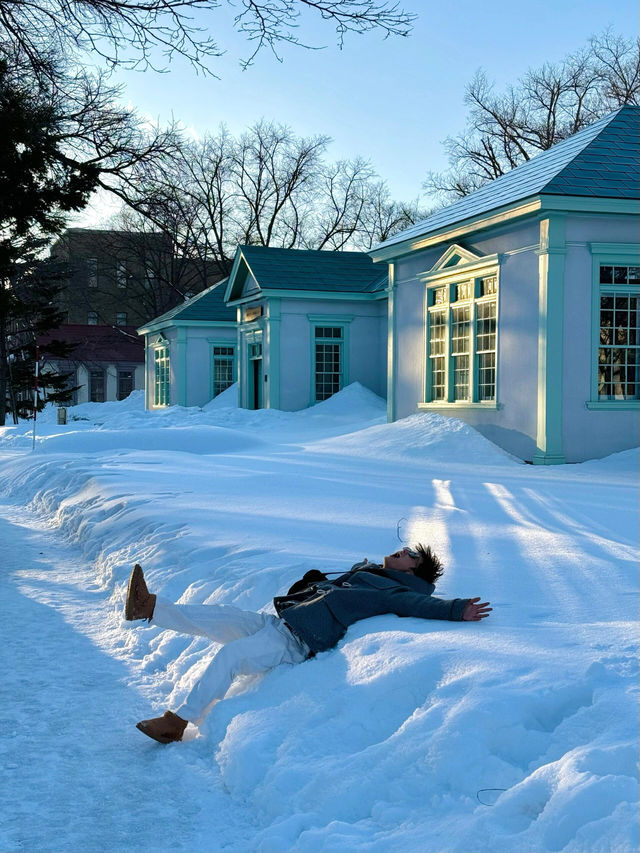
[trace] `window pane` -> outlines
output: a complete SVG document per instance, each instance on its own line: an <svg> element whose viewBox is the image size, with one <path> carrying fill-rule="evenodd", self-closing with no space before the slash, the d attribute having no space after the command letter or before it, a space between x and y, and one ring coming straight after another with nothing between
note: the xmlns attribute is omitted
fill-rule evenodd
<svg viewBox="0 0 640 853"><path fill-rule="evenodd" d="M469 348L470 326L470 306L456 307L452 309L451 340L451 351L453 355L467 353Z"/></svg>
<svg viewBox="0 0 640 853"><path fill-rule="evenodd" d="M134 376L133 371L118 371L118 385L117 400L125 400L133 390L134 382Z"/></svg>
<svg viewBox="0 0 640 853"><path fill-rule="evenodd" d="M117 286L121 288L126 288L127 284L128 275L127 266L126 262L122 261L118 261L116 265L116 276Z"/></svg>
<svg viewBox="0 0 640 853"><path fill-rule="evenodd" d="M616 293L614 296L615 303L615 311L627 311L629 306L629 297L626 295Z"/></svg>
<svg viewBox="0 0 640 853"><path fill-rule="evenodd" d="M95 370L90 372L90 402L105 402L105 375L103 370Z"/></svg>
<svg viewBox="0 0 640 853"><path fill-rule="evenodd" d="M639 355L637 321L638 297L623 291L600 296L600 346L598 352L598 395L600 400L615 400L638 399L639 388L638 381L638 359ZM626 277L626 267L615 267L614 272L618 279L622 277L618 270L623 268Z"/></svg>
<svg viewBox="0 0 640 853"><path fill-rule="evenodd" d="M98 284L98 265L97 258L86 258L87 286L90 288L97 288Z"/></svg>
<svg viewBox="0 0 640 853"><path fill-rule="evenodd" d="M613 268L610 266L600 266L600 283L605 284L609 284L613 283Z"/></svg>
<svg viewBox="0 0 640 853"><path fill-rule="evenodd" d="M484 401L493 400L495 397L495 385L496 373L495 368L496 360L496 356L495 352L487 352L478 354L478 401Z"/></svg>
<svg viewBox="0 0 640 853"><path fill-rule="evenodd" d="M489 277L485 277L482 281L481 295L484 296L495 294L497 291L497 276L491 276Z"/></svg>
<svg viewBox="0 0 640 853"><path fill-rule="evenodd" d="M451 352L453 364L454 401L469 399L470 386L469 379L469 354L471 309L469 305L461 307L454 307L451 312Z"/></svg>
<svg viewBox="0 0 640 853"><path fill-rule="evenodd" d="M432 400L445 400L445 357L430 358L431 370L431 396Z"/></svg>
<svg viewBox="0 0 640 853"><path fill-rule="evenodd" d="M444 311L430 312L429 319L429 334L430 348L429 352L430 356L444 355L446 328L446 314Z"/></svg>
<svg viewBox="0 0 640 853"><path fill-rule="evenodd" d="M456 286L456 297L457 301L469 299L473 296L473 282L469 281L470 282L464 282Z"/></svg>
<svg viewBox="0 0 640 853"><path fill-rule="evenodd" d="M477 401L490 401L495 399L496 381L496 301L478 303L476 318L476 351L478 375Z"/></svg>
<svg viewBox="0 0 640 853"><path fill-rule="evenodd" d="M214 350L230 350L230 355L214 355L213 366L213 393L214 397L221 393L233 384L233 348L221 347L215 347Z"/></svg>
<svg viewBox="0 0 640 853"><path fill-rule="evenodd" d="M627 267L614 266L613 284L627 284Z"/></svg>
<svg viewBox="0 0 640 853"><path fill-rule="evenodd" d="M318 339L324 338L335 339L342 339L342 327L315 327L315 338Z"/></svg>
<svg viewBox="0 0 640 853"><path fill-rule="evenodd" d="M170 364L169 351L168 347L160 347L155 350L155 372L154 405L159 406L166 406L170 404Z"/></svg>
<svg viewBox="0 0 640 853"><path fill-rule="evenodd" d="M469 355L454 357L454 400L467 400L469 397Z"/></svg>
<svg viewBox="0 0 640 853"><path fill-rule="evenodd" d="M342 367L341 363L342 351L342 343L316 343L315 348L315 398L317 402L327 399L342 388ZM341 327L338 331L342 333ZM329 337L327 334L322 337Z"/></svg>

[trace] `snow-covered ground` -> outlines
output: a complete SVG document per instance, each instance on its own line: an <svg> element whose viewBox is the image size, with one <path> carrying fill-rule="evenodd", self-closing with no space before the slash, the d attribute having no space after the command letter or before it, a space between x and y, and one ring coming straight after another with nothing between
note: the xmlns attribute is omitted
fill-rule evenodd
<svg viewBox="0 0 640 853"><path fill-rule="evenodd" d="M386 425L384 402L355 384L324 403L302 412L244 411L234 406L234 388L204 408L145 413L140 392L119 404L88 404L72 408L67 426L57 426L55 409L38 416L36 450L31 449L31 424L0 428L0 499L3 696L0 714L0 850L51 853L166 851L441 853L556 851L568 853L633 853L637 852L638 451L578 465L538 469L513 459L461 422L425 413ZM207 642L123 621L124 590L132 562L141 562L153 591L183 602L224 602L251 609L271 609L271 600L309 568L340 570L363 558L379 559L400 541L432 543L447 568L436 594L490 599L495 611L482 623L429 622L386 616L353 625L338 647L296 667L280 667L262 679L242 680L183 743L161 747L135 730L135 721L179 704L216 648Z"/></svg>

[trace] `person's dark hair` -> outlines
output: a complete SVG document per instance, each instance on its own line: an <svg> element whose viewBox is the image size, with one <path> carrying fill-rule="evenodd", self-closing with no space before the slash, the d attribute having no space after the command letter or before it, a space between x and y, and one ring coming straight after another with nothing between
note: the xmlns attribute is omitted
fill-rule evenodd
<svg viewBox="0 0 640 853"><path fill-rule="evenodd" d="M431 549L431 547L420 544L411 547L419 556L420 560L414 571L415 575L431 583L435 583L442 575L444 570L440 560Z"/></svg>

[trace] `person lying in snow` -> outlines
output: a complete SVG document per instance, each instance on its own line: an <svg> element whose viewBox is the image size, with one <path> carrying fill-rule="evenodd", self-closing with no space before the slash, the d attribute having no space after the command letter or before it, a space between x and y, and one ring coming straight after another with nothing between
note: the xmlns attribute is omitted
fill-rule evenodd
<svg viewBox="0 0 640 853"><path fill-rule="evenodd" d="M381 566L364 560L332 581L319 570L310 570L284 596L273 598L277 615L244 611L229 605L187 605L173 604L149 592L140 566L135 564L130 577L125 607L125 618L130 621L145 619L165 629L197 636L204 636L224 645L211 661L181 707L175 712L167 710L163 716L137 722L137 729L160 743L180 741L189 721L199 726L215 701L223 698L237 675L264 673L283 663L296 664L334 647L345 634L348 626L360 620L383 614L458 621L479 621L489 615L489 602L480 603L480 598L445 600L433 597L434 583L442 574L442 564L429 547L419 545L414 548L405 548L385 557Z"/></svg>

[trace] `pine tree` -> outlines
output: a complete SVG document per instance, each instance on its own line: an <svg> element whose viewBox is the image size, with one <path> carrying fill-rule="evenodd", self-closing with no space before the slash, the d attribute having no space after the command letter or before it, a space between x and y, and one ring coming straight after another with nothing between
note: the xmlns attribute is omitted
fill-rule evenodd
<svg viewBox="0 0 640 853"><path fill-rule="evenodd" d="M47 402L61 404L70 401L76 388L69 384L74 371L65 372L57 369L57 360L69 358L76 346L54 337L55 331L64 319L63 314L56 307L57 299L66 270L64 264L39 258L42 241L35 240L29 259L23 259L0 304L7 312L5 325L11 330L4 339L7 367L7 394L14 421L32 415L34 403L35 364L37 355L40 363L40 375L38 383L37 410L42 410Z"/></svg>
<svg viewBox="0 0 640 853"><path fill-rule="evenodd" d="M38 70L34 71L32 59L12 43L0 41L0 240L0 426L5 423L8 400L20 400L35 365L33 347L37 336L54 330L63 318L51 308L56 285L51 266L42 265L43 248L65 228L65 217L69 212L82 209L97 186L116 192L119 181L126 181L132 164L165 158L175 145L175 129L152 130L131 111L116 105L118 91L108 86L104 74L69 69L57 55L44 52L38 56ZM65 379L49 373L45 398L63 400ZM47 344L51 356L66 352L63 346ZM20 390L15 392L9 376L19 383Z"/></svg>
<svg viewBox="0 0 640 853"><path fill-rule="evenodd" d="M61 145L61 128L64 121L60 100L53 83L37 82L20 74L21 68L11 63L8 57L0 57L0 246L0 426L5 424L7 402L15 412L24 416L26 388L31 387L35 364L35 347L37 335L55 329L62 319L52 305L56 286L51 269L41 262L39 255L48 239L63 229L65 212L82 208L91 192L96 186L99 174L93 165L75 162L66 156ZM69 378L52 375L48 380L53 394L59 394Z"/></svg>

